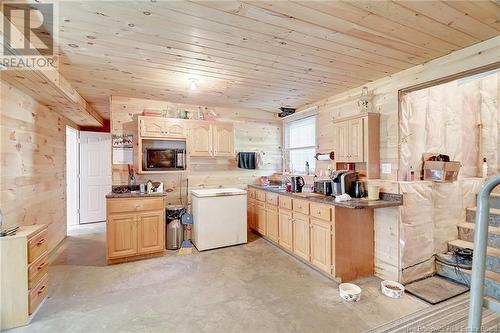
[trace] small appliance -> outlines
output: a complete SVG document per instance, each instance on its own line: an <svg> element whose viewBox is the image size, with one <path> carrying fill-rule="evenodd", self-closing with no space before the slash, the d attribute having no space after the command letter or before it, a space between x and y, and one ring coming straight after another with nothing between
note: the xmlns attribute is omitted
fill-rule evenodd
<svg viewBox="0 0 500 333"><path fill-rule="evenodd" d="M350 193L351 196L355 198L361 198L365 196L366 191L365 191L363 182L358 179L354 181L351 189L352 191L352 193Z"/></svg>
<svg viewBox="0 0 500 333"><path fill-rule="evenodd" d="M333 183L331 179L326 179L328 180L318 180L314 181L314 192L317 193L323 194L326 196L331 196L332 194L332 189Z"/></svg>
<svg viewBox="0 0 500 333"><path fill-rule="evenodd" d="M304 187L305 183L304 178L300 176L294 176L290 177L291 181L291 192L297 193L298 192L302 192L302 188Z"/></svg>
<svg viewBox="0 0 500 333"><path fill-rule="evenodd" d="M332 177L332 196L338 196L347 193L352 193L353 182L357 179L358 173L353 171L345 170L341 170L333 172Z"/></svg>
<svg viewBox="0 0 500 333"><path fill-rule="evenodd" d="M152 171L185 170L185 149L171 148L145 148L145 151L143 163L143 170Z"/></svg>

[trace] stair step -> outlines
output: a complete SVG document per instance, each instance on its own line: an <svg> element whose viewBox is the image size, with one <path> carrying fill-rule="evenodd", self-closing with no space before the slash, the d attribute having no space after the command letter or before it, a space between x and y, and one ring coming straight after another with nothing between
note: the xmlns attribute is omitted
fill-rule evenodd
<svg viewBox="0 0 500 333"><path fill-rule="evenodd" d="M495 208L500 208L500 194L495 193L491 193L490 198L490 207ZM476 196L476 203L477 201L477 194Z"/></svg>
<svg viewBox="0 0 500 333"><path fill-rule="evenodd" d="M500 209L496 208L490 208L489 222L489 226L500 227ZM467 208L466 211L466 221L470 223L475 223L477 207L473 207L471 208Z"/></svg>
<svg viewBox="0 0 500 333"><path fill-rule="evenodd" d="M457 225L458 231L459 239L470 242L474 242L474 235L475 223L460 223ZM500 249L500 227L488 226L488 246L495 248Z"/></svg>
<svg viewBox="0 0 500 333"><path fill-rule="evenodd" d="M470 286L471 277L472 271L461 268L456 267L436 261L436 266L437 274L441 276L449 278L457 282L465 285ZM485 284L484 282L485 290L484 288L485 295L492 297L496 299L500 299L500 274L495 272L489 271L487 270L485 273Z"/></svg>
<svg viewBox="0 0 500 333"><path fill-rule="evenodd" d="M500 273L500 249L495 248L487 246L487 251L486 266L488 270L495 272ZM451 252L456 248L460 248L464 249L466 248L470 249L474 249L474 244L468 241L457 239L458 240L448 241L448 247Z"/></svg>

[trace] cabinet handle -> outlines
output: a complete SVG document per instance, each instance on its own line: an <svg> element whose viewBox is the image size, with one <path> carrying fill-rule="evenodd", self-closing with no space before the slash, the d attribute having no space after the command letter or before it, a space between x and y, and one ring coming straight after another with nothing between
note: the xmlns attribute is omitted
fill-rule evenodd
<svg viewBox="0 0 500 333"><path fill-rule="evenodd" d="M309 228L312 229L313 227L313 225L310 225Z"/></svg>
<svg viewBox="0 0 500 333"><path fill-rule="evenodd" d="M321 215L321 211L318 210L317 213L319 215Z"/></svg>
<svg viewBox="0 0 500 333"><path fill-rule="evenodd" d="M43 237L42 239L38 241L36 245L38 246L42 245L45 241L45 240Z"/></svg>
<svg viewBox="0 0 500 333"><path fill-rule="evenodd" d="M42 293L45 288L45 286L42 286L38 292L36 293L39 295Z"/></svg>

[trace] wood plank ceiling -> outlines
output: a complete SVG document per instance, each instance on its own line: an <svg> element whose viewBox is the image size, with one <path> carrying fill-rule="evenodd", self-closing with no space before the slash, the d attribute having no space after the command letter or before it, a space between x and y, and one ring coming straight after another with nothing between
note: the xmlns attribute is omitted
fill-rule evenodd
<svg viewBox="0 0 500 333"><path fill-rule="evenodd" d="M104 1L60 2L59 40L61 53L60 69L62 73L87 100L105 117L109 116L109 95L118 95L165 100L181 103L221 106L235 106L277 111L281 105L298 107L366 83L496 36L500 35L500 6L492 1L459 1L455 2L433 1L247 1L152 1ZM199 89L192 91L188 89L190 77L197 79Z"/></svg>

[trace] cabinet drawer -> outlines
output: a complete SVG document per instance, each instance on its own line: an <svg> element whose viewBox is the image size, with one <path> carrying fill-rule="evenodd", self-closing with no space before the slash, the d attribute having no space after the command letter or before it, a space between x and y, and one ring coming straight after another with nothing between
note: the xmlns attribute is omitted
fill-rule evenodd
<svg viewBox="0 0 500 333"><path fill-rule="evenodd" d="M255 199L256 196L255 189L250 188L249 187L247 191L248 195L248 199Z"/></svg>
<svg viewBox="0 0 500 333"><path fill-rule="evenodd" d="M48 241L47 236L48 232L46 228L28 240L28 263L32 263L48 251Z"/></svg>
<svg viewBox="0 0 500 333"><path fill-rule="evenodd" d="M278 211L278 207L275 205L267 203L266 206L266 210L274 212L277 212Z"/></svg>
<svg viewBox="0 0 500 333"><path fill-rule="evenodd" d="M265 191L261 190L256 190L255 195L256 199L260 201L263 201L263 203L266 199L266 195Z"/></svg>
<svg viewBox="0 0 500 333"><path fill-rule="evenodd" d="M301 213L307 215L309 215L309 202L304 200L297 199L293 199L293 211Z"/></svg>
<svg viewBox="0 0 500 333"><path fill-rule="evenodd" d="M134 199L108 199L107 208L109 213L119 213L135 211L160 210L164 209L163 198L142 198L138 199L132 198Z"/></svg>
<svg viewBox="0 0 500 333"><path fill-rule="evenodd" d="M287 196L280 195L279 198L279 206L282 208L291 210L292 208L292 198L291 198Z"/></svg>
<svg viewBox="0 0 500 333"><path fill-rule="evenodd" d="M266 206L266 204L264 202L256 201L256 206L258 207L265 208Z"/></svg>
<svg viewBox="0 0 500 333"><path fill-rule="evenodd" d="M45 275L41 280L29 293L29 314L31 315L36 309L48 294L48 275Z"/></svg>
<svg viewBox="0 0 500 333"><path fill-rule="evenodd" d="M278 194L269 192L267 192L266 195L266 202L272 205L278 205Z"/></svg>
<svg viewBox="0 0 500 333"><path fill-rule="evenodd" d="M329 221L331 221L331 207L332 206L323 204L315 203L311 203L310 206L310 215L313 217L324 220Z"/></svg>
<svg viewBox="0 0 500 333"><path fill-rule="evenodd" d="M28 288L31 289L46 275L48 274L48 255L46 252L45 255L43 255L37 260L28 266Z"/></svg>

